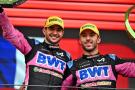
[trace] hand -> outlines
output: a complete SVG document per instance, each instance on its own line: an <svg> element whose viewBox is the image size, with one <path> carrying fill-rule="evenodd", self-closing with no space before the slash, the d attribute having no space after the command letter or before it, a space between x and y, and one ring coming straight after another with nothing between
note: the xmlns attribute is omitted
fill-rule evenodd
<svg viewBox="0 0 135 90"><path fill-rule="evenodd" d="M0 13L2 13L4 11L1 5L0 6Z"/></svg>

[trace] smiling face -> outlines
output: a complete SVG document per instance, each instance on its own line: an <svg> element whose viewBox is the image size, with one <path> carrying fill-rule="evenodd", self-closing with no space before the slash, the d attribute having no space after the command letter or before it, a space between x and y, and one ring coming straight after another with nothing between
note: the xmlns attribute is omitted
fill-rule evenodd
<svg viewBox="0 0 135 90"><path fill-rule="evenodd" d="M43 32L45 36L45 40L49 43L54 44L58 44L61 39L63 36L64 32L63 28L58 25L53 25L49 27L45 27L43 30Z"/></svg>
<svg viewBox="0 0 135 90"><path fill-rule="evenodd" d="M89 52L98 53L98 45L101 41L100 37L94 32L91 30L88 29L84 30L84 31L80 33L80 44L81 44L83 49L85 52Z"/></svg>

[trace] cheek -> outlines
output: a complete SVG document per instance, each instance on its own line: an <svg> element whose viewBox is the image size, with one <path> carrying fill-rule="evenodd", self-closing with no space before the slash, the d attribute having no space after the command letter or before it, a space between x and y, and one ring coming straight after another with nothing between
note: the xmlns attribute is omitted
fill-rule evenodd
<svg viewBox="0 0 135 90"><path fill-rule="evenodd" d="M59 33L60 36L63 37L63 34L65 33Z"/></svg>
<svg viewBox="0 0 135 90"><path fill-rule="evenodd" d="M82 46L83 41L81 38L79 41L80 46L81 44Z"/></svg>

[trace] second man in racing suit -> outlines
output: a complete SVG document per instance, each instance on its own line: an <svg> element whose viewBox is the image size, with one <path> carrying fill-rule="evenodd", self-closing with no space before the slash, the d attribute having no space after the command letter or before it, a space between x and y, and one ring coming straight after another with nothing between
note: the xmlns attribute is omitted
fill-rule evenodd
<svg viewBox="0 0 135 90"><path fill-rule="evenodd" d="M83 56L75 60L69 62L68 65L72 73L63 83L63 87L62 90L71 90L65 87L66 86L75 86L79 87L78 90L108 90L109 88L112 90L112 88L116 89L116 83L118 74L120 74L127 77L135 77L135 61L127 60L123 60L119 58L114 54L108 54L104 55L100 54L98 49L98 45L101 41L100 35L97 27L96 26L96 25L89 23L82 25L80 29L80 43L83 49Z"/></svg>

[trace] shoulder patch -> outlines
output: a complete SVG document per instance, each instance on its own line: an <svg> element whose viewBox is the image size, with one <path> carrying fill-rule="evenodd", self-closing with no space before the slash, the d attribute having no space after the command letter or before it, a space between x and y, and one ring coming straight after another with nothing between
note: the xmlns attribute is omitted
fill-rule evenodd
<svg viewBox="0 0 135 90"><path fill-rule="evenodd" d="M114 60L116 60L116 55L114 54L108 54L108 56Z"/></svg>
<svg viewBox="0 0 135 90"><path fill-rule="evenodd" d="M71 68L73 65L73 61L68 61L70 62L67 62L68 67Z"/></svg>
<svg viewBox="0 0 135 90"><path fill-rule="evenodd" d="M40 44L40 41L39 41L35 39L35 45Z"/></svg>
<svg viewBox="0 0 135 90"><path fill-rule="evenodd" d="M66 54L69 59L71 59L71 58L70 54L66 51Z"/></svg>

